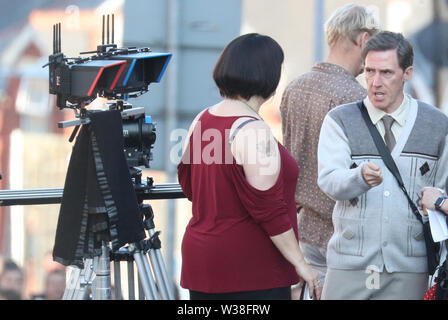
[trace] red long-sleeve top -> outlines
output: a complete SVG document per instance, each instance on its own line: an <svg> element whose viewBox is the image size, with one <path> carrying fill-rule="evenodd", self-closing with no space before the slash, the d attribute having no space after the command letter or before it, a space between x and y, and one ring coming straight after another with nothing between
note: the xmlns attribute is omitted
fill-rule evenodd
<svg viewBox="0 0 448 320"><path fill-rule="evenodd" d="M182 244L182 259L181 286L187 289L210 293L220 293L259 290L282 287L294 284L299 280L294 268L282 255L274 245L270 237L284 232L292 228L297 238L297 221L294 195L298 174L298 167L296 162L282 145L278 143L281 159L281 167L278 179L270 189L263 191L254 188L246 180L242 166L237 164L230 150L229 133L232 124L239 117L224 117L212 115L208 110L203 113L190 138L188 147L178 167L178 176L183 192L192 203L192 217L186 229Z"/></svg>

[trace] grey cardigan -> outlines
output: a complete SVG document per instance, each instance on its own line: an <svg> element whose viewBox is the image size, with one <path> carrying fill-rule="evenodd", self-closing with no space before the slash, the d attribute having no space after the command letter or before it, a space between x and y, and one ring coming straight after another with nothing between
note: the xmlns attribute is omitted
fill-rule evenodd
<svg viewBox="0 0 448 320"><path fill-rule="evenodd" d="M332 219L335 231L328 244L327 263L330 268L339 269L365 270L373 265L381 271L385 268L390 272L427 272L426 252L421 223L417 220L409 207L407 200L392 174L388 171L377 150L356 104L352 103L340 106L329 112L325 118L321 129L318 150L318 185L327 195L336 201ZM448 172L448 150L447 146L448 118L437 108L412 99L408 118L393 150L392 154L411 198L416 202L423 187L430 186L445 188L445 183ZM361 171L366 161L372 161L382 168L383 181L379 186L371 188L363 179Z"/></svg>

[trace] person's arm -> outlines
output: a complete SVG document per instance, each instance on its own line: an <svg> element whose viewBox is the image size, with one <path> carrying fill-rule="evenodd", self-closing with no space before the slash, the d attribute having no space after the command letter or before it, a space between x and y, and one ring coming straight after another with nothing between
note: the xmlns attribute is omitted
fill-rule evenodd
<svg viewBox="0 0 448 320"><path fill-rule="evenodd" d="M363 176L363 169L367 162L355 168L350 169L351 164L351 153L347 137L342 129L328 114L324 120L321 129L318 147L318 184L322 191L335 200L349 200L359 196L367 191L373 186L382 182L380 181L369 184Z"/></svg>
<svg viewBox="0 0 448 320"><path fill-rule="evenodd" d="M441 190L437 188L433 187L424 187L421 192L421 196L419 204L420 205L420 209L425 209L436 210L435 205L435 203L439 197L443 197L443 194ZM448 199L441 204L440 208L443 213L448 214Z"/></svg>
<svg viewBox="0 0 448 320"><path fill-rule="evenodd" d="M232 152L237 160L243 167L246 178L250 185L259 190L268 190L276 183L280 172L281 160L278 145L268 125L262 121L253 121L245 126L238 132L232 145Z"/></svg>
<svg viewBox="0 0 448 320"><path fill-rule="evenodd" d="M442 190L445 189L448 181L448 138L445 136L443 150L438 160L435 178L435 187L426 187L421 190L420 199L420 209L427 208L425 209L436 210L435 205L436 200L440 197L446 196L445 195ZM440 210L444 213L448 215L448 199L441 204Z"/></svg>
<svg viewBox="0 0 448 320"><path fill-rule="evenodd" d="M269 190L275 186L280 172L281 158L277 143L273 136L269 127L263 121L254 121L245 126L237 135L232 146L232 151L243 167L244 173L248 183L254 188L261 191ZM306 264L291 226L285 231L276 235L270 234L270 238L281 253L295 268L302 282L305 281L309 285L310 293L320 300L321 288L318 273Z"/></svg>
<svg viewBox="0 0 448 320"><path fill-rule="evenodd" d="M319 300L321 296L322 288L322 284L320 282L318 273L308 265L305 261L297 240L292 229L289 230L281 234L270 237L274 244L286 259L294 266L297 273L301 279L302 285L305 281L309 288L310 292L310 296Z"/></svg>
<svg viewBox="0 0 448 320"><path fill-rule="evenodd" d="M198 123L201 116L206 109L202 110L195 118L190 126L188 133L183 143L183 149L181 158L179 163L177 169L178 180L183 192L188 200L192 201L191 173L190 168L181 164L190 164L193 159L190 159L190 138L195 128Z"/></svg>
<svg viewBox="0 0 448 320"><path fill-rule="evenodd" d="M448 199L447 199L443 201L441 207L440 205L440 210L447 215L448 215Z"/></svg>
<svg viewBox="0 0 448 320"><path fill-rule="evenodd" d="M200 114L199 112L193 120L190 126L186 137L185 138L183 146L183 150L182 157L188 148L188 147L191 135L192 135L193 131L198 123L200 118L202 115L207 109L205 109L200 112Z"/></svg>

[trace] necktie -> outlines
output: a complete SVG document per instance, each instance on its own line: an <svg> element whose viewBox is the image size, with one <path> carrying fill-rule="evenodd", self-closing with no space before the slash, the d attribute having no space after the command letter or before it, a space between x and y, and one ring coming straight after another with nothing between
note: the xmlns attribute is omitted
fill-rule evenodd
<svg viewBox="0 0 448 320"><path fill-rule="evenodd" d="M384 139L386 144L390 151L392 151L396 143L396 141L391 129L392 125L395 120L390 116L389 115L385 115L382 119L384 125L385 131Z"/></svg>

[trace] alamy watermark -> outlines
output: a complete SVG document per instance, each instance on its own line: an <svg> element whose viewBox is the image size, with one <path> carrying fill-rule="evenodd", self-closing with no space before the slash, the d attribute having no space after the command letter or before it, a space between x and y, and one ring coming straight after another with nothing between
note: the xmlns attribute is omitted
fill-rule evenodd
<svg viewBox="0 0 448 320"><path fill-rule="evenodd" d="M176 129L172 131L169 138L171 146L170 153L170 160L173 164L177 164L181 161L186 164L233 164L235 159L237 163L258 166L260 175L270 175L278 170L278 151L277 143L267 129L253 129L249 128L242 131L238 132L238 140L242 145L243 152L237 156L233 154L231 147L231 133L230 129L226 129L223 138L221 130L213 128L202 130L200 121L198 121L191 135L184 129Z"/></svg>
<svg viewBox="0 0 448 320"><path fill-rule="evenodd" d="M80 30L81 22L80 8L76 5L70 5L65 8L66 18L66 26L68 30Z"/></svg>

